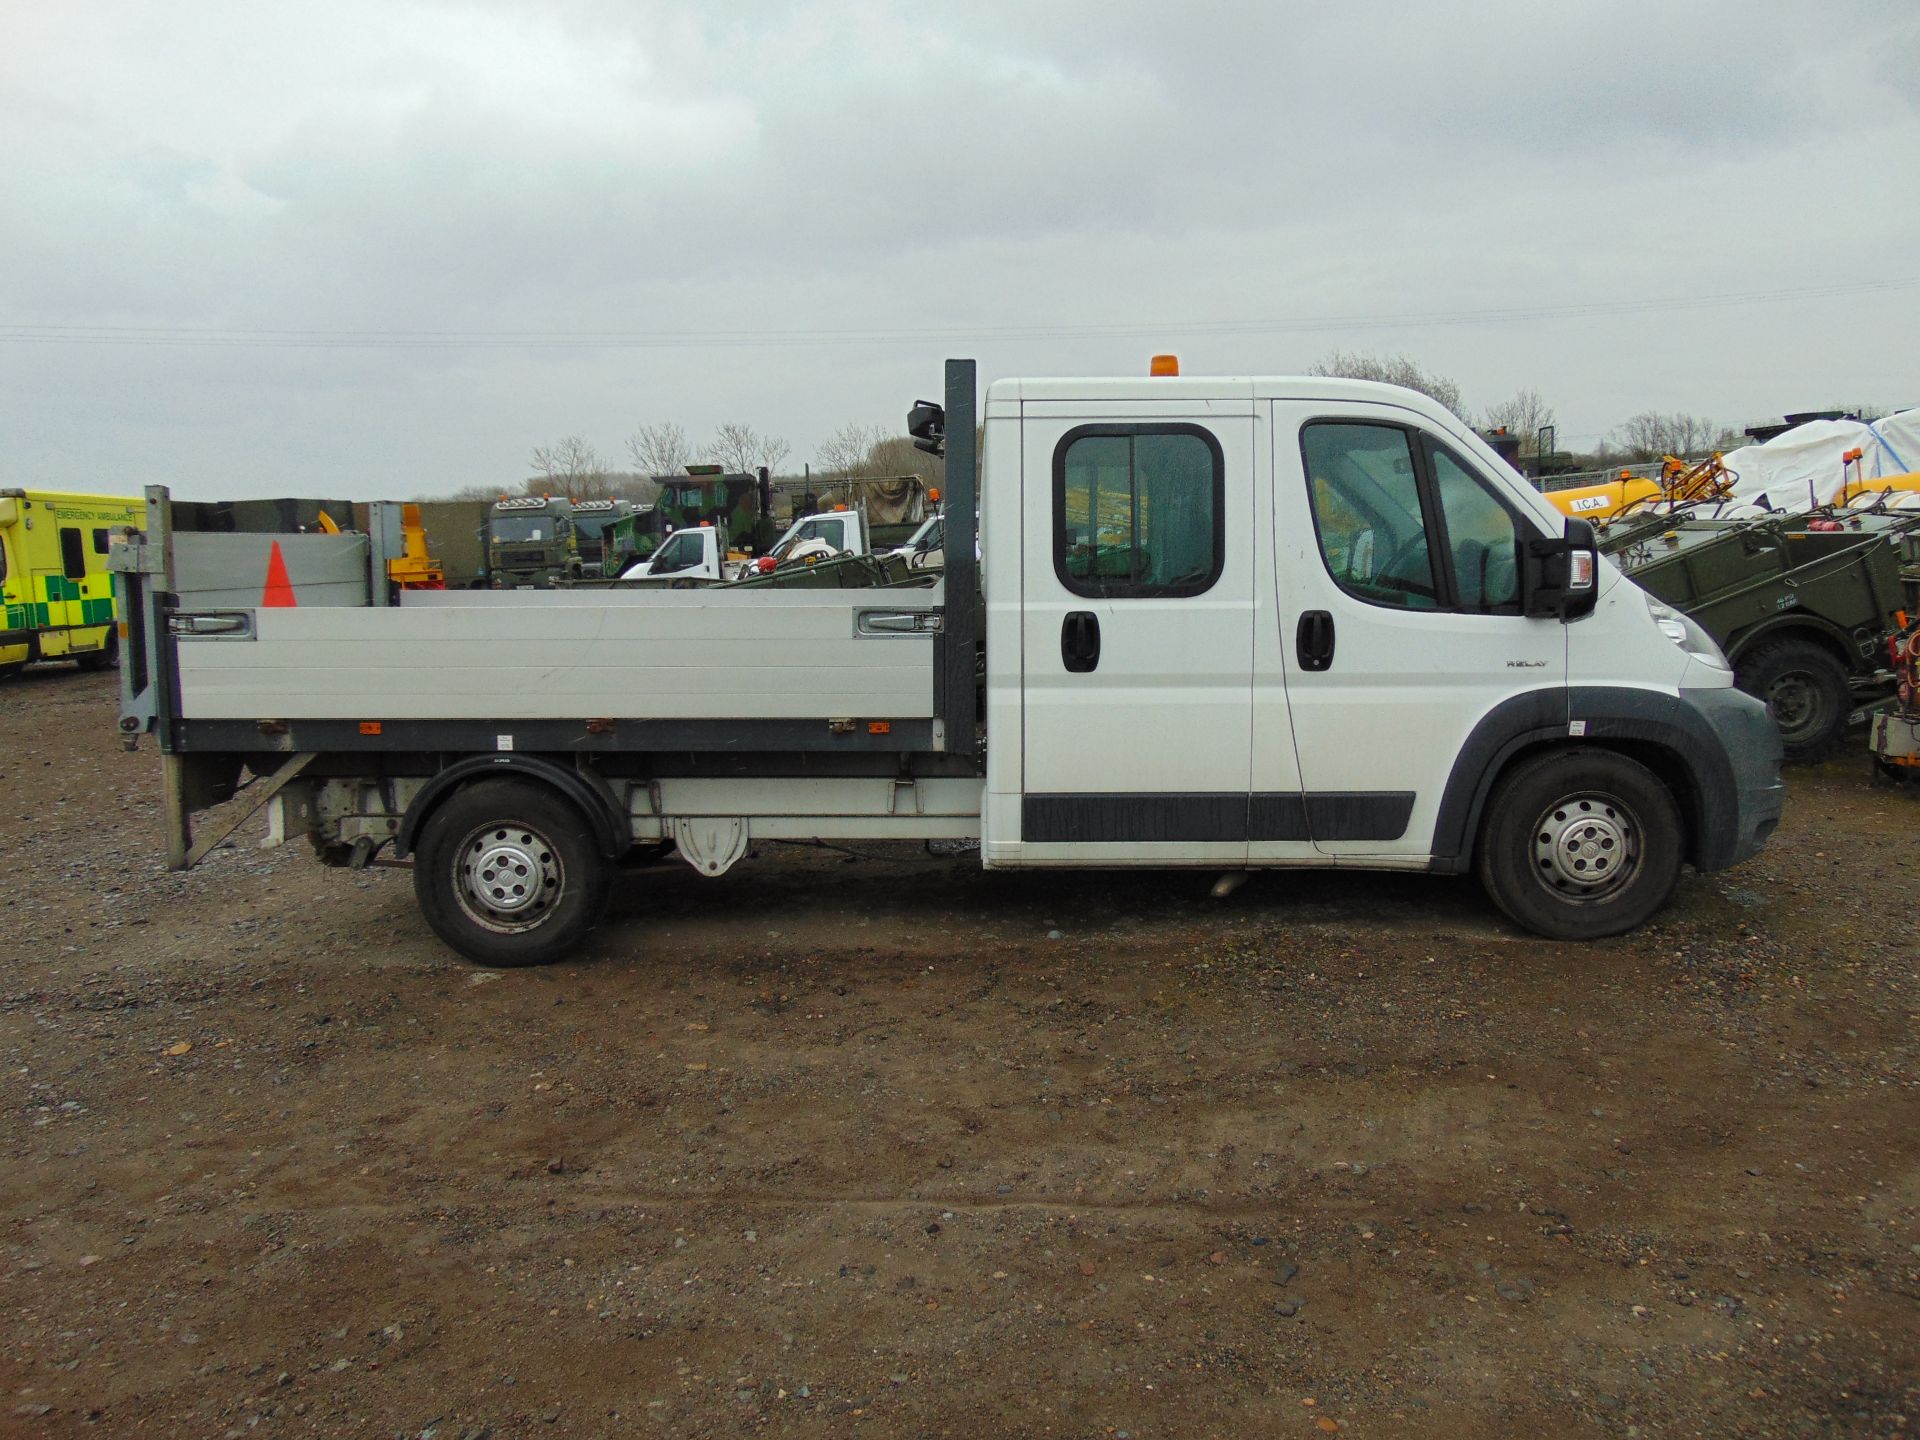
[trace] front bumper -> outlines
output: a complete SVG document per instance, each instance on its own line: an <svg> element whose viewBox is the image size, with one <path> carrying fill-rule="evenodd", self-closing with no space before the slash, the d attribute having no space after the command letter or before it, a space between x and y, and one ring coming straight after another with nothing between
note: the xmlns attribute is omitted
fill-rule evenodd
<svg viewBox="0 0 1920 1440"><path fill-rule="evenodd" d="M1740 863L1762 850L1784 813L1785 787L1781 775L1782 748L1778 730L1764 703L1737 688L1682 689L1681 700L1696 712L1724 755L1728 785L1703 787L1696 864L1701 871L1721 869Z"/></svg>

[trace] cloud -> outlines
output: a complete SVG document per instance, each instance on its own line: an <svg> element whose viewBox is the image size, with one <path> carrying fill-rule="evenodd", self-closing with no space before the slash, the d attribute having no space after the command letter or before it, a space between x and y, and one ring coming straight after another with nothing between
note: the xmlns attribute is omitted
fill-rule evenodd
<svg viewBox="0 0 1920 1440"><path fill-rule="evenodd" d="M944 352L964 343L1002 369L1135 369L1149 345L1096 327L1186 322L1487 312L1908 276L1920 208L1903 177L1920 158L1920 19L1906 3L1644 3L1431 5L975 4L958 13L876 3L347 4L39 7L12 18L1 63L0 414L36 475L76 483L105 472L175 479L221 494L355 477L390 492L515 476L531 446L579 430L610 452L637 419L677 419L696 432L735 418L790 435L799 457L846 419L889 422ZM1565 432L1597 432L1638 408L1703 409L1741 420L1859 386L1860 398L1920 399L1912 362L1857 301L1654 314L1231 335L1190 325L1191 368L1297 369L1338 344L1414 350L1484 404L1525 383L1556 387ZM792 332L885 330L885 343L793 346ZM592 337L607 332L691 335L679 344L607 349ZM59 346L23 326L132 328Z"/></svg>

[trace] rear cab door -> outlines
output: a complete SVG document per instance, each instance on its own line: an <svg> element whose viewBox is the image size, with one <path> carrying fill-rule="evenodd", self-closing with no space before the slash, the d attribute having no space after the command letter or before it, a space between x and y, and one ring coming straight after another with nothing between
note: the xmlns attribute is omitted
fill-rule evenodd
<svg viewBox="0 0 1920 1440"><path fill-rule="evenodd" d="M1256 414L1249 390L1160 382L1140 398L1024 399L1020 424L1020 550L988 555L990 588L1000 565L1019 564L1021 699L1019 843L988 859L1017 864L1241 864L1247 855L1252 759L1255 614L1262 606L1257 574ZM1288 749L1285 782L1298 794Z"/></svg>

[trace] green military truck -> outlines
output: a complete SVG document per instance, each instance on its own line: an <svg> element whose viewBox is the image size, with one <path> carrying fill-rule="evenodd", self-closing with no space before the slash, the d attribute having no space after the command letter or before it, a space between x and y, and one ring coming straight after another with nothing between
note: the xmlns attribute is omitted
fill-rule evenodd
<svg viewBox="0 0 1920 1440"><path fill-rule="evenodd" d="M572 500L569 515L573 526L576 552L580 561L580 573L591 576L603 574L605 560L611 549L612 534L616 526L638 508L630 501L615 499Z"/></svg>
<svg viewBox="0 0 1920 1440"><path fill-rule="evenodd" d="M663 538L662 523L657 505L640 504L632 506L606 529L599 572L603 578L617 578L634 566L650 558Z"/></svg>
<svg viewBox="0 0 1920 1440"><path fill-rule="evenodd" d="M1885 641L1896 629L1903 604L1901 539L1915 516L1872 515L1832 518L1816 515L1752 520L1682 519L1658 515L1612 529L1601 546L1647 593L1700 624L1727 655L1741 689L1769 702L1789 760L1815 761L1841 736L1857 704L1877 698L1889 687Z"/></svg>
<svg viewBox="0 0 1920 1440"><path fill-rule="evenodd" d="M502 497L487 512L486 558L490 589L550 588L578 576L582 570L570 499L543 496Z"/></svg>
<svg viewBox="0 0 1920 1440"><path fill-rule="evenodd" d="M720 465L688 465L684 477L662 477L654 511L660 537L690 526L706 524L725 529L736 547L754 556L765 552L780 532L772 516L772 485L768 470L763 467L752 473L725 473Z"/></svg>

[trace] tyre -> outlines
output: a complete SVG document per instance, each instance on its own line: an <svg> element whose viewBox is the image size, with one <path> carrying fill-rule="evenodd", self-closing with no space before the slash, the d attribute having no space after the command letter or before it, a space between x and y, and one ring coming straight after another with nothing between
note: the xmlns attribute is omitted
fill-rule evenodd
<svg viewBox="0 0 1920 1440"><path fill-rule="evenodd" d="M587 818L574 805L543 785L513 779L473 781L456 791L428 818L415 849L414 881L420 910L435 933L460 955L487 966L513 967L551 963L571 953L603 917L612 870L598 846Z"/></svg>
<svg viewBox="0 0 1920 1440"><path fill-rule="evenodd" d="M1632 759L1604 750L1558 750L1524 760L1501 777L1490 796L1482 823L1476 860L1481 883L1501 910L1522 927L1551 939L1584 940L1619 934L1639 926L1667 901L1677 880L1683 852L1683 823L1673 795L1651 771Z"/></svg>
<svg viewBox="0 0 1920 1440"><path fill-rule="evenodd" d="M1767 703L1780 732L1786 760L1808 764L1821 759L1842 734L1853 707L1846 669L1832 653L1812 640L1784 639L1760 646L1740 661L1736 681L1739 688Z"/></svg>

